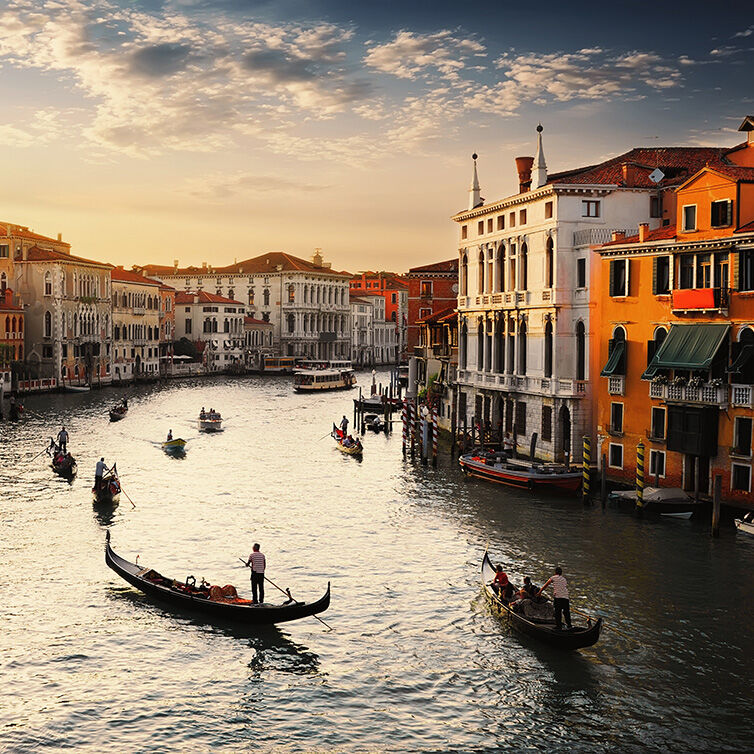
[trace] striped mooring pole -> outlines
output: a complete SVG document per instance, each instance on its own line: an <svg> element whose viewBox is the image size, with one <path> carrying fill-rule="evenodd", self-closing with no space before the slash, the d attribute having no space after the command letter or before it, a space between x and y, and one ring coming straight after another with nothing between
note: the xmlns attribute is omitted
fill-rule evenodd
<svg viewBox="0 0 754 754"><path fill-rule="evenodd" d="M414 458L415 452L415 433L413 430L413 422L414 406L411 400L408 400L408 428L410 451L411 458Z"/></svg>
<svg viewBox="0 0 754 754"><path fill-rule="evenodd" d="M591 454L591 441L589 435L583 435L583 449L582 480L582 497L585 502L589 499L590 491L590 476Z"/></svg>
<svg viewBox="0 0 754 754"><path fill-rule="evenodd" d="M402 421L402 449L403 457L405 458L407 450L407 402L405 399L402 403L402 411L401 415Z"/></svg>
<svg viewBox="0 0 754 754"><path fill-rule="evenodd" d="M637 454L636 461L636 505L639 509L643 508L643 498L645 482L645 477L644 473L645 469L644 465L645 455L644 456L645 447L642 441L640 441L636 450Z"/></svg>
<svg viewBox="0 0 754 754"><path fill-rule="evenodd" d="M434 407L432 410L432 453L433 451L432 465L437 467L438 451L438 422L437 411Z"/></svg>

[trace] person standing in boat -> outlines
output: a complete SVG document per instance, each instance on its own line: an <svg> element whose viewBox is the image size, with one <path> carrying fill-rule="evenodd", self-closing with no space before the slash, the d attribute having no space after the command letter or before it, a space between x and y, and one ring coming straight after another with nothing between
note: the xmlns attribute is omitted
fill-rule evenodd
<svg viewBox="0 0 754 754"><path fill-rule="evenodd" d="M252 600L252 604L262 604L264 601L264 574L266 566L266 557L261 553L259 543L253 544L253 550L248 559L245 565L251 568L251 578Z"/></svg>
<svg viewBox="0 0 754 754"><path fill-rule="evenodd" d="M167 436L167 440L165 441L169 442L173 440L172 429L169 429Z"/></svg>
<svg viewBox="0 0 754 754"><path fill-rule="evenodd" d="M509 432L505 432L503 443L503 450L510 458L513 454L513 442Z"/></svg>
<svg viewBox="0 0 754 754"><path fill-rule="evenodd" d="M347 435L347 430L349 422L348 418L344 415L341 420L340 427L342 433L342 437L345 438Z"/></svg>
<svg viewBox="0 0 754 754"><path fill-rule="evenodd" d="M569 595L566 578L562 576L562 568L559 566L555 568L555 574L549 578L537 594L538 597L551 583L553 587L554 597L553 603L556 627L557 630L562 630L562 617L564 617L566 625L568 629L572 628L571 621Z"/></svg>
<svg viewBox="0 0 754 754"><path fill-rule="evenodd" d="M503 570L502 565L497 564L496 571L492 584L493 588L502 600L508 601L512 598L514 589L509 580L507 575Z"/></svg>
<svg viewBox="0 0 754 754"><path fill-rule="evenodd" d="M69 438L68 432L66 430L64 424L57 436L57 444L64 455L67 451L67 442Z"/></svg>
<svg viewBox="0 0 754 754"><path fill-rule="evenodd" d="M109 470L104 461L104 456L96 464L94 487L95 490L99 491L102 485L102 479L105 473L107 473Z"/></svg>

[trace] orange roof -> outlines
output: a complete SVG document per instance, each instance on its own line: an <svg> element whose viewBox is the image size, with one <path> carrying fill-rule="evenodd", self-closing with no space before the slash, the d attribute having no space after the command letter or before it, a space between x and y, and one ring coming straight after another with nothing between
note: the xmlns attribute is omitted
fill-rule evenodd
<svg viewBox="0 0 754 754"><path fill-rule="evenodd" d="M433 263L428 265L420 266L409 269L408 274L426 272L446 272L457 273L459 262L458 258L447 260L448 261Z"/></svg>
<svg viewBox="0 0 754 754"><path fill-rule="evenodd" d="M110 269L113 266L108 263L100 262L83 258L67 253L57 251L50 249L44 249L34 245L27 250L27 262L57 261L88 264ZM24 263L23 259L15 260L15 264Z"/></svg>
<svg viewBox="0 0 754 754"><path fill-rule="evenodd" d="M754 232L754 221L749 223L742 226L735 231L737 233L743 233Z"/></svg>
<svg viewBox="0 0 754 754"><path fill-rule="evenodd" d="M48 237L32 232L26 227L4 222L0 222L0 236L12 236L34 240L43 240L59 244L70 247L69 243Z"/></svg>
<svg viewBox="0 0 754 754"><path fill-rule="evenodd" d="M417 324L432 324L454 319L458 313L454 307L447 307L417 322Z"/></svg>
<svg viewBox="0 0 754 754"><path fill-rule="evenodd" d="M175 301L175 305L196 303L205 304L230 304L244 307L244 303L204 291L198 292L180 292L176 294ZM199 301L194 301L197 296Z"/></svg>
<svg viewBox="0 0 754 754"><path fill-rule="evenodd" d="M276 272L279 265L283 271L300 271L349 277L350 273L340 272L324 267L318 267L305 260L283 252L268 252L268 253L223 267L214 267L210 268L190 266L185 268L177 268L161 265L143 265L144 274L155 275L207 276L229 274L250 274Z"/></svg>
<svg viewBox="0 0 754 754"><path fill-rule="evenodd" d="M115 281L127 282L147 285L160 286L159 282L130 271L126 270L121 267L114 267L111 271L111 279Z"/></svg>
<svg viewBox="0 0 754 754"><path fill-rule="evenodd" d="M663 240L671 240L676 238L677 234L677 230L675 224L671 224L654 230L650 230L646 233L644 241L641 243L646 243ZM639 242L639 234L635 234L604 243L599 248L610 246L637 243Z"/></svg>
<svg viewBox="0 0 754 754"><path fill-rule="evenodd" d="M267 325L272 327L272 323L267 321L258 319L247 315L244 319L244 324L252 325L256 324Z"/></svg>

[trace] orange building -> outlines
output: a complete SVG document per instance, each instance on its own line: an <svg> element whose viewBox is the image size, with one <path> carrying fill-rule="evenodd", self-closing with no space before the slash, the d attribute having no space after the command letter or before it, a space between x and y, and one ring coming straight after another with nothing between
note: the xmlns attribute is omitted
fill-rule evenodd
<svg viewBox="0 0 754 754"><path fill-rule="evenodd" d="M598 447L605 458L607 479L630 484L635 480L637 445L644 443L647 484L687 489L705 497L712 494L714 476L722 475L722 500L735 506L754 508L752 489L754 396L754 117L747 117L739 129L747 134L747 142L725 151L715 163L703 168L661 199L665 207L672 203L675 223L653 230L642 224L637 235L628 237L615 233L611 242L596 248L592 294L595 333L592 366L595 389Z"/></svg>

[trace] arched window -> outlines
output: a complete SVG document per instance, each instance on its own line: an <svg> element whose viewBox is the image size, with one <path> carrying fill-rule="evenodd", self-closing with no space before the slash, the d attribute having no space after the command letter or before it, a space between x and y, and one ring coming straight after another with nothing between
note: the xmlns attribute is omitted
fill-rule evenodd
<svg viewBox="0 0 754 754"><path fill-rule="evenodd" d="M233 288L229 288L228 291L228 298L234 300L235 298L235 293Z"/></svg>
<svg viewBox="0 0 754 754"><path fill-rule="evenodd" d="M269 289L265 289L263 293L263 305L267 307L269 307L270 303L270 293Z"/></svg>
<svg viewBox="0 0 754 754"><path fill-rule="evenodd" d="M52 316L50 311L46 311L44 317L44 338L52 338Z"/></svg>
<svg viewBox="0 0 754 754"><path fill-rule="evenodd" d="M518 374L525 375L527 371L527 328L526 323L522 321L519 327L519 336L518 341L519 349L519 359Z"/></svg>
<svg viewBox="0 0 754 754"><path fill-rule="evenodd" d="M4 293L7 287L7 276L5 272L4 272L0 274L0 293Z"/></svg>
<svg viewBox="0 0 754 754"><path fill-rule="evenodd" d="M544 375L547 379L552 377L553 345L553 327L551 321L548 320L545 326L544 341Z"/></svg>
<svg viewBox="0 0 754 754"><path fill-rule="evenodd" d="M461 328L459 342L459 360L461 369L466 369L467 365L467 358L468 332L465 319L464 318Z"/></svg>
<svg viewBox="0 0 754 754"><path fill-rule="evenodd" d="M586 345L585 328L583 322L579 321L576 326L576 380L586 380Z"/></svg>
<svg viewBox="0 0 754 754"><path fill-rule="evenodd" d="M11 328L10 321L10 317L6 315L5 324L5 328L6 338L10 335L11 331L10 326ZM14 319L14 330L15 328L15 317Z"/></svg>
<svg viewBox="0 0 754 754"><path fill-rule="evenodd" d="M484 324L482 319L480 318L477 323L477 370L482 372L484 365Z"/></svg>
<svg viewBox="0 0 754 754"><path fill-rule="evenodd" d="M503 244L500 244L497 251L497 279L495 289L498 293L504 291L505 287L505 248Z"/></svg>
<svg viewBox="0 0 754 754"><path fill-rule="evenodd" d="M508 322L507 349L506 370L508 374L513 374L515 365L515 320L511 317L509 317Z"/></svg>
<svg viewBox="0 0 754 754"><path fill-rule="evenodd" d="M230 323L228 318L225 318L224 323L224 330L222 330L226 333L230 332Z"/></svg>
<svg viewBox="0 0 754 754"><path fill-rule="evenodd" d="M515 244L511 244L509 248L509 261L508 284L508 289L512 291L515 289L517 280L516 275L516 248Z"/></svg>
<svg viewBox="0 0 754 754"><path fill-rule="evenodd" d="M490 293L495 292L494 258L494 252L490 249L487 253L487 283L486 290Z"/></svg>
<svg viewBox="0 0 754 754"><path fill-rule="evenodd" d="M288 289L288 302L291 303L295 303L295 287L293 284L289 284Z"/></svg>
<svg viewBox="0 0 754 754"><path fill-rule="evenodd" d="M519 289L523 290L527 290L528 286L528 247L526 243L522 243L520 251L519 268L520 279L519 284Z"/></svg>
<svg viewBox="0 0 754 754"><path fill-rule="evenodd" d="M52 296L52 278L51 274L48 270L44 275L44 296Z"/></svg>
<svg viewBox="0 0 754 754"><path fill-rule="evenodd" d="M484 293L485 272L484 267L484 253L480 250L478 258L478 293L480 294Z"/></svg>
<svg viewBox="0 0 754 754"><path fill-rule="evenodd" d="M288 332L293 333L295 329L295 317L293 313L289 313L287 317Z"/></svg>
<svg viewBox="0 0 754 754"><path fill-rule="evenodd" d="M250 288L248 292L248 301L249 305L254 305L254 292L253 288Z"/></svg>
<svg viewBox="0 0 754 754"><path fill-rule="evenodd" d="M552 238L548 237L546 244L545 263L545 288L552 288L554 283L554 247Z"/></svg>
<svg viewBox="0 0 754 754"><path fill-rule="evenodd" d="M463 252L461 260L461 291L463 296L468 296L468 257L466 252Z"/></svg>

